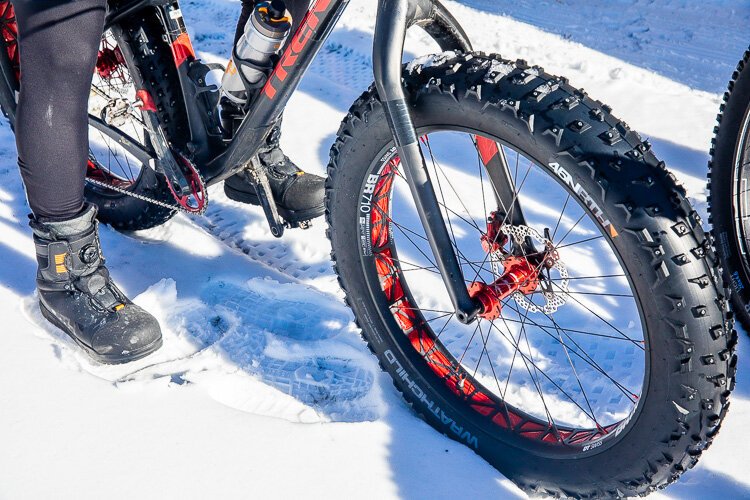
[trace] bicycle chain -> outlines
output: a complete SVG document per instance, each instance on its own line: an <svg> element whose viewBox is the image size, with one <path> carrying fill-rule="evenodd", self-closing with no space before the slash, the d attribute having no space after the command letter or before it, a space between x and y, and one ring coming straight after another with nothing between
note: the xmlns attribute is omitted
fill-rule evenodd
<svg viewBox="0 0 750 500"><path fill-rule="evenodd" d="M203 215L206 211L208 207L208 193L206 189L206 202L200 211L190 211L179 205L174 205L136 193L127 190L104 182L86 177L86 181L91 183L122 194L165 208L190 215ZM201 183L205 184L202 177L200 177Z"/></svg>

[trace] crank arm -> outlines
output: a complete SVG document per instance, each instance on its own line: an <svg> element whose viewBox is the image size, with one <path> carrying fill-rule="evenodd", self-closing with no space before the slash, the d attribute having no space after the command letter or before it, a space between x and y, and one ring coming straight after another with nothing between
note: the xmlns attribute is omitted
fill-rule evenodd
<svg viewBox="0 0 750 500"><path fill-rule="evenodd" d="M285 223L279 214L275 202L266 173L259 164L257 156L252 159L247 167L241 171L245 177L254 187L258 196L260 204L263 210L273 236L279 238L283 235L285 227Z"/></svg>
<svg viewBox="0 0 750 500"><path fill-rule="evenodd" d="M150 95L146 90L140 90L135 94L139 100L143 118L158 160L155 166L156 171L165 175L172 188L177 195L186 196L191 195L191 187L186 175L182 168L177 161L162 130L156 115L156 107Z"/></svg>
<svg viewBox="0 0 750 500"><path fill-rule="evenodd" d="M417 22L425 3L429 7L438 4L419 0L384 0L379 3L374 39L373 66L376 86L385 111L413 198L433 254L459 321L466 324L471 323L482 309L482 305L470 296L437 199L429 175L410 113L401 81L404 44L408 26Z"/></svg>

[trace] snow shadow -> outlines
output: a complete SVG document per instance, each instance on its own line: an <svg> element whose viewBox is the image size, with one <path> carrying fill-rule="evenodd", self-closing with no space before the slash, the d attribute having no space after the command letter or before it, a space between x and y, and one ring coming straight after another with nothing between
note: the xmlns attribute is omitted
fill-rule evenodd
<svg viewBox="0 0 750 500"><path fill-rule="evenodd" d="M34 247L31 237L31 230L28 225L27 215L30 211L27 205L18 169L15 165L15 150L2 147L0 151L0 160L4 168L0 168L0 236L0 286L11 290L21 296L31 293L35 290L36 261ZM13 144L13 138L6 121L0 125L0 144Z"/></svg>
<svg viewBox="0 0 750 500"><path fill-rule="evenodd" d="M470 450L440 434L416 417L393 387L391 379L379 370L375 357L369 352L353 324L351 313L338 298L319 292L265 267L234 250L216 255L199 237L199 229L181 235L202 252L198 255L173 242L177 233L189 230L186 221L177 218L161 230L130 238L103 227L102 237L117 282L131 294L137 293L136 302L156 315L163 327L165 343L160 351L129 366L104 366L91 363L64 334L48 326L38 313L34 296L26 297L24 307L28 316L42 329L56 358L64 365L112 382L126 391L147 391L151 384L167 384L176 387L197 386L219 402L239 411L302 423L382 421L389 427L388 464L400 498L426 498L439 490L445 498L465 495L490 496L515 490L500 474ZM413 473L415 465L429 461L429 481Z"/></svg>
<svg viewBox="0 0 750 500"><path fill-rule="evenodd" d="M749 39L745 28L750 20L750 4L746 2L730 2L723 0L713 0L697 2L647 2L623 1L614 3L579 0L551 1L539 2L531 0L512 1L504 0L455 0L470 7L495 14L505 15L640 67L645 68L697 89L717 93L724 91L734 68L748 46ZM721 36L722 42L717 44L716 36Z"/></svg>
<svg viewBox="0 0 750 500"><path fill-rule="evenodd" d="M325 294L295 281L287 265L284 273L249 258L191 224L180 216L164 226L128 237L103 226L101 231L103 244L114 278L122 288L160 320L166 345L152 356L128 366L102 366L93 363L76 349L69 339L50 328L39 315L34 297L27 298L25 308L31 318L69 348L60 357L66 357L84 371L119 384L144 383L164 378L177 383L202 383L192 376L210 369L228 375L240 371L288 395L319 413L318 420L345 421L373 420L379 416L375 399L369 399L377 364L351 325L351 313L337 297ZM291 262L297 260L293 254L283 253L281 259ZM261 246L257 249L261 257L271 250ZM269 245L282 246L276 240Z"/></svg>
<svg viewBox="0 0 750 500"><path fill-rule="evenodd" d="M750 399L750 360L750 335L738 324L735 325L739 339L737 347L738 364L735 382L735 387L732 393L732 398L739 398Z"/></svg>
<svg viewBox="0 0 750 500"><path fill-rule="evenodd" d="M687 147L659 137L643 137L652 143L654 153L658 158L666 163L669 170L675 174L677 181L685 186L692 200L696 201L700 211L705 209L707 190L707 177L709 156L707 144L705 150L699 149L700 145L696 148ZM706 212L700 215L707 216Z"/></svg>
<svg viewBox="0 0 750 500"><path fill-rule="evenodd" d="M0 267L0 286L12 290L17 294L22 296L32 293L35 289L35 282L34 278L36 271L36 262L31 254L23 253L17 249L0 242L0 260L2 264ZM3 231L2 225L0 225L0 232Z"/></svg>
<svg viewBox="0 0 750 500"><path fill-rule="evenodd" d="M226 245L239 251L250 258L293 279L308 282L315 279L332 275L330 256L330 248L325 242L322 249L307 240L325 241L324 224L321 218L313 222L313 228L302 233L289 230L281 239L274 238L268 229L266 219L261 209L236 203L217 193L214 197L214 205L210 207L204 219L198 220L198 224Z"/></svg>
<svg viewBox="0 0 750 500"><path fill-rule="evenodd" d="M714 470L710 470L704 467L699 468L686 472L677 483L670 486L664 493L675 498L688 499L722 498L731 499L750 498L750 485L740 483L733 477Z"/></svg>

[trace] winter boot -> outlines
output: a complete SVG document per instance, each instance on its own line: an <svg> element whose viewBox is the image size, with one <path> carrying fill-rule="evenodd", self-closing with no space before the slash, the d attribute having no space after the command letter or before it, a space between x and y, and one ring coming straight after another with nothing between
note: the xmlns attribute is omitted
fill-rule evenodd
<svg viewBox="0 0 750 500"><path fill-rule="evenodd" d="M311 220L324 214L325 179L316 175L305 173L287 157L279 147L280 130L278 126L272 130L267 140L267 145L259 154L260 163L266 172L273 195L279 214L291 225ZM260 204L255 188L248 179L246 170L226 179L224 186L225 193L232 200L256 205Z"/></svg>
<svg viewBox="0 0 750 500"><path fill-rule="evenodd" d="M37 281L41 312L46 319L69 335L78 345L97 361L110 364L126 363L143 357L157 350L162 344L161 330L155 318L129 300L112 282L101 252L97 226L95 205L87 205L81 215L68 221L54 222L31 216L30 225L33 231L38 264Z"/></svg>

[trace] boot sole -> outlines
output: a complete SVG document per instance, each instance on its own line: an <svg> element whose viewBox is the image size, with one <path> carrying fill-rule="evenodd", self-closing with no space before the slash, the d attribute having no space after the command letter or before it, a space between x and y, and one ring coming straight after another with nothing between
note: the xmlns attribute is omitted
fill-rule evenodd
<svg viewBox="0 0 750 500"><path fill-rule="evenodd" d="M277 211L289 224L294 224L314 219L321 216L325 213L325 209L324 205L305 210L295 211L286 209L277 205ZM225 184L224 190L227 197L234 201L259 206L260 204L259 198L255 194L237 190Z"/></svg>
<svg viewBox="0 0 750 500"><path fill-rule="evenodd" d="M83 350L92 358L96 361L103 364L123 364L141 359L158 350L163 344L163 340L161 337L152 343L137 350L133 351L126 355L104 355L98 353L75 336L64 323L59 320L56 315L52 312L40 301L39 304L42 315L52 324L64 332Z"/></svg>

